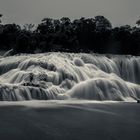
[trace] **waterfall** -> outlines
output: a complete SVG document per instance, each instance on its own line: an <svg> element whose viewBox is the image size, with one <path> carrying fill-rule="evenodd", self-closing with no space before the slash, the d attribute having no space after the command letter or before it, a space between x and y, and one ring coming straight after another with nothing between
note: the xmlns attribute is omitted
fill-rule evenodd
<svg viewBox="0 0 140 140"><path fill-rule="evenodd" d="M82 53L78 54L70 53L46 53L42 54L24 54L12 56L4 57L0 57L0 101L12 101L31 100L35 99L40 100L49 100L56 99L54 100L74 99L72 98L78 99L97 100L102 101L106 100L121 101L134 100L134 98L140 98L140 57L129 56L88 54Z"/></svg>

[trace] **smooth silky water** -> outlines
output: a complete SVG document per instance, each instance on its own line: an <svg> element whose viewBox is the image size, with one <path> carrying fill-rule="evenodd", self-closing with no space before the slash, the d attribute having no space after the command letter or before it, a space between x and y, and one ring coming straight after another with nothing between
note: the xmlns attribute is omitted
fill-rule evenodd
<svg viewBox="0 0 140 140"><path fill-rule="evenodd" d="M42 54L24 54L6 57L0 57L0 101L13 101L36 100L67 100L76 99L81 100L104 101L133 101L140 98L140 57L128 56L106 55L88 54L82 53L78 54L70 53L46 53Z"/></svg>

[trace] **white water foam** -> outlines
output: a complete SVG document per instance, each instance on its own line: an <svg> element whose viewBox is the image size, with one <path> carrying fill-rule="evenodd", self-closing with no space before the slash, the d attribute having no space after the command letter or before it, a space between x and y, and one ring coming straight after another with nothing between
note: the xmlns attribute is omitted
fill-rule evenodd
<svg viewBox="0 0 140 140"><path fill-rule="evenodd" d="M88 54L58 53L47 53L45 54L19 55L15 56L3 57L0 58L0 100L9 101L16 101L37 99L40 100L61 99L61 100L74 98L79 99L83 99L103 101L109 100L112 101L123 101L132 100L140 98L140 57L128 56L114 56L112 55L108 56L92 54Z"/></svg>

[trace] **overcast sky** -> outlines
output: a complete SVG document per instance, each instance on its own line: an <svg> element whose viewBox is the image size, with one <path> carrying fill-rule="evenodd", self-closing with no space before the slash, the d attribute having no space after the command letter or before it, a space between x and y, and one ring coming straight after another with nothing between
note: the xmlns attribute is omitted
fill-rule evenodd
<svg viewBox="0 0 140 140"><path fill-rule="evenodd" d="M42 18L47 17L57 18L64 17L64 16L69 17L73 19L75 18L86 17L93 17L97 15L103 15L109 19L113 24L114 25L130 24L134 24L136 20L140 17L140 0L0 0L0 13L4 15L3 20L6 23L10 23L15 22L19 24L32 23L38 23L40 22Z"/></svg>

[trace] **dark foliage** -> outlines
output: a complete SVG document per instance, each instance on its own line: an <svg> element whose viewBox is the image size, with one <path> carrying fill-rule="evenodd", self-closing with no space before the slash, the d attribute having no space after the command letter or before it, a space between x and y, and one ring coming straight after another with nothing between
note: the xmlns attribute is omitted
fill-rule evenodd
<svg viewBox="0 0 140 140"><path fill-rule="evenodd" d="M44 18L40 24L36 27L32 24L25 24L22 29L19 25L13 24L2 24L2 15L0 15L0 50L6 50L13 49L15 53L28 53L47 52L51 51L74 52L91 52L104 53L125 54L140 55L140 30L139 26L140 24L140 20L136 21L137 27L132 27L128 25L117 27L112 28L112 26L109 20L102 16L97 16L94 18L82 18L71 21L68 17L64 17L59 20L48 18Z"/></svg>

